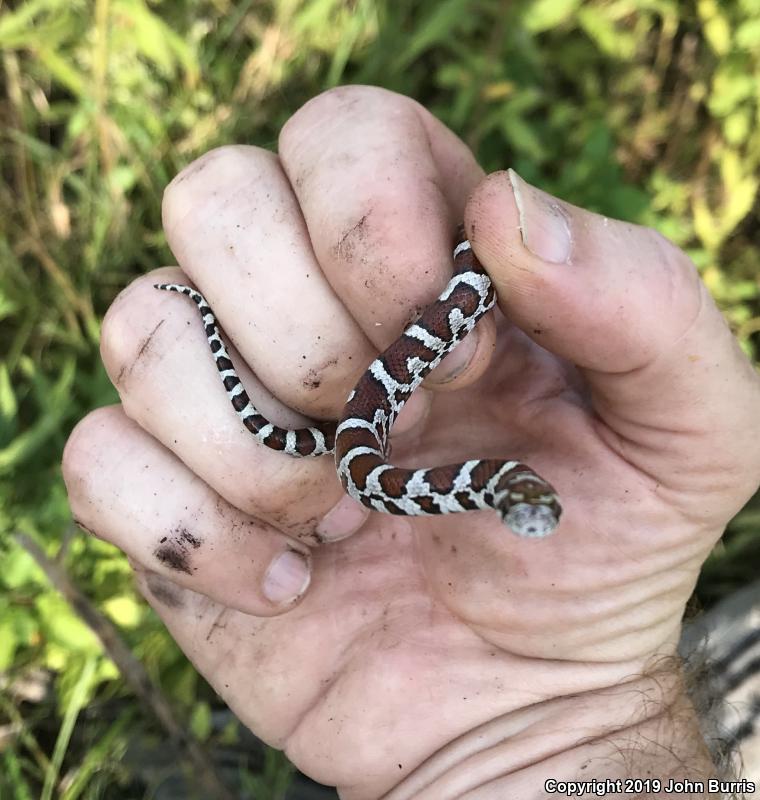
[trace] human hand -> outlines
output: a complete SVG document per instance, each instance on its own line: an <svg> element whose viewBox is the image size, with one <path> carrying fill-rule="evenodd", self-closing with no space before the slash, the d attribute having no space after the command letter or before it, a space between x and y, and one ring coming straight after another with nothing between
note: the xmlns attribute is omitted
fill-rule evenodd
<svg viewBox="0 0 760 800"><path fill-rule="evenodd" d="M760 387L687 257L653 231L597 216L547 196L505 172L485 179L465 146L420 106L398 95L367 87L348 87L321 95L295 114L280 134L279 158L256 148L222 148L198 160L171 182L164 199L165 232L183 270L206 296L241 353L236 362L252 398L273 421L290 427L311 418L336 418L362 369L438 294L450 273L450 244L455 223L463 217L473 246L495 284L501 311L487 317L409 403L393 434L393 462L424 467L480 457L518 457L538 470L560 493L565 512L556 534L542 541L518 540L489 512L430 518L383 517L342 498L331 458L294 460L258 445L239 423L220 384L194 306L151 288L156 281L185 281L177 269L163 269L136 281L114 304L103 325L103 356L123 406L95 411L71 434L63 468L77 520L130 555L140 587L186 653L243 722L317 780L338 786L345 798L533 797L549 775L572 778L588 758L609 765L621 748L616 731L683 746L675 721L663 732L663 708L688 715L673 669L653 675L653 665L674 655L684 606L704 559L728 520L751 494L760 476Z"/></svg>

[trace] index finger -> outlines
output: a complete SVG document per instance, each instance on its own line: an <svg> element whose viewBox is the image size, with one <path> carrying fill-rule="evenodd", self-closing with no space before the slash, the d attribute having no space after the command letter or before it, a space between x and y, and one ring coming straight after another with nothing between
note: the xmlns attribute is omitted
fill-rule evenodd
<svg viewBox="0 0 760 800"><path fill-rule="evenodd" d="M352 86L329 91L311 100L291 118L282 131L279 144L280 158L300 205L318 261L337 295L378 350L383 350L437 297L452 273L452 234L462 215L467 196L483 174L466 145L414 100L374 87ZM446 381L454 373L457 387L476 378L486 367L494 334L492 321L487 317L431 376L431 383Z"/></svg>

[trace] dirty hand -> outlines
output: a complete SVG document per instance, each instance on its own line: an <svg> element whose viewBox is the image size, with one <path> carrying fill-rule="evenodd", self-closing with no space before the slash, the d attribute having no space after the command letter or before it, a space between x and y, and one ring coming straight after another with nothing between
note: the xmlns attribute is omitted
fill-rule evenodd
<svg viewBox="0 0 760 800"><path fill-rule="evenodd" d="M117 299L104 321L102 355L123 404L93 412L73 431L63 465L74 514L83 526L127 552L143 592L185 652L244 723L318 781L338 786L344 798L539 797L548 778L646 773L663 777L671 770L711 770L680 686L674 654L683 611L703 561L730 518L752 493L760 476L760 384L686 256L652 230L598 216L546 195L510 172L484 176L465 145L417 103L378 88L347 87L320 95L297 112L281 131L278 156L254 147L223 147L194 162L172 182L164 198L165 231L183 272L169 267L139 279ZM424 468L478 457L519 457L557 487L565 512L557 532L542 541L518 539L489 511L419 519L370 513L342 494L331 458L293 459L258 444L240 424L219 381L196 309L187 299L152 289L154 282L191 280L210 301L236 350L232 353L252 400L270 419L287 427L312 419L336 419L361 370L440 292L450 274L452 234L460 219L497 290L500 305L431 376L407 406L392 435L394 464Z"/></svg>

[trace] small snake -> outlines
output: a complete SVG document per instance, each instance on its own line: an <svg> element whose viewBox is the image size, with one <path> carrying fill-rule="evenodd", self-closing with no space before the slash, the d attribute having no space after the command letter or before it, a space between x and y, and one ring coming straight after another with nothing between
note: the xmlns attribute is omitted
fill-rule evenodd
<svg viewBox="0 0 760 800"><path fill-rule="evenodd" d="M228 397L246 428L264 445L294 457L318 456L334 452L337 474L347 493L369 508L386 513L415 516L452 513L493 508L510 529L523 537L544 537L556 529L562 510L553 487L520 461L484 459L426 469L400 469L388 463L390 431L402 407L422 381L471 330L496 301L493 286L460 227L453 254L454 274L443 292L399 338L370 364L349 396L338 423L324 422L298 429L284 429L267 420L251 402L235 370L219 331L216 319L204 297L191 287L179 284L156 284L155 288L185 294L196 303L203 318L206 335Z"/></svg>

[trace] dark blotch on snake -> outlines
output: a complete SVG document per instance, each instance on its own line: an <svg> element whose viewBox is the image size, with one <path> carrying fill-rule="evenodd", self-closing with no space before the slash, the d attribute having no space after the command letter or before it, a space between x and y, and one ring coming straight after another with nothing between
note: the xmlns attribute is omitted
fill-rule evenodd
<svg viewBox="0 0 760 800"><path fill-rule="evenodd" d="M287 432L283 429L277 426L275 426L273 431L263 440L264 444L273 450L282 451L286 450L286 438Z"/></svg>
<svg viewBox="0 0 760 800"><path fill-rule="evenodd" d="M297 431L295 450L300 454L304 456L313 452L316 446L316 440L313 434L307 429L301 429Z"/></svg>
<svg viewBox="0 0 760 800"><path fill-rule="evenodd" d="M237 394L234 398L231 398L231 402L235 410L238 412L242 411L249 403L249 399L247 393L243 390Z"/></svg>
<svg viewBox="0 0 760 800"><path fill-rule="evenodd" d="M232 375L228 375L223 379L223 383L226 391L229 392L233 390L240 382L239 378Z"/></svg>

